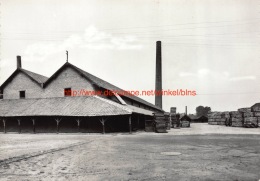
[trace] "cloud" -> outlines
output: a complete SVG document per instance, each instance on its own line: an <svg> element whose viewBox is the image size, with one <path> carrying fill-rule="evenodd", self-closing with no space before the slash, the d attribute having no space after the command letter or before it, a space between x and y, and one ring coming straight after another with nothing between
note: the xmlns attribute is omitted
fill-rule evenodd
<svg viewBox="0 0 260 181"><path fill-rule="evenodd" d="M231 81L238 81L251 80L256 80L256 77L254 76L241 76L239 77L233 77L228 80Z"/></svg>
<svg viewBox="0 0 260 181"><path fill-rule="evenodd" d="M196 72L183 72L179 73L179 76L182 77L196 77L201 78L209 75L213 75L213 72L208 69L203 69L205 68L201 69L200 69Z"/></svg>
<svg viewBox="0 0 260 181"><path fill-rule="evenodd" d="M184 77L197 76L196 74L188 72L183 72L179 73L179 75L180 77Z"/></svg>
<svg viewBox="0 0 260 181"><path fill-rule="evenodd" d="M71 35L61 43L37 43L30 45L26 48L24 53L25 57L24 60L30 62L36 61L41 62L45 60L48 56L56 53L61 52L67 49L71 49L81 45L82 43L82 38L78 35Z"/></svg>
<svg viewBox="0 0 260 181"><path fill-rule="evenodd" d="M67 49L81 48L97 50L102 50L106 49L115 50L139 50L143 48L142 44L138 44L135 36L122 36L118 37L108 33L99 30L93 26L89 26L82 35L78 34L69 35L71 36L60 42L41 42L30 45L26 48L24 53L26 61L43 61L47 56L63 51Z"/></svg>
<svg viewBox="0 0 260 181"><path fill-rule="evenodd" d="M134 43L138 40L133 36L128 35L126 36L120 37L116 37L111 34L104 32L99 31L98 29L93 26L89 26L85 31L84 37L85 43L83 46L89 49L116 49L120 50L133 49L138 49L136 50L142 49L142 45L138 44L136 44Z"/></svg>
<svg viewBox="0 0 260 181"><path fill-rule="evenodd" d="M192 77L200 79L208 78L210 79L227 80L229 77L229 73L225 71L221 72L215 71L205 68L202 68L200 69L195 72L183 72L179 73L179 76L182 77Z"/></svg>
<svg viewBox="0 0 260 181"><path fill-rule="evenodd" d="M198 76L202 76L202 77L210 74L212 72L208 69L199 69L197 73Z"/></svg>
<svg viewBox="0 0 260 181"><path fill-rule="evenodd" d="M226 71L223 72L213 71L209 69L199 69L198 71L194 73L195 72L183 72L179 73L179 76L182 77L193 77L202 79L203 78L208 78L216 80L229 81L237 81L252 80L256 80L256 76L251 75L247 76L244 76L230 77L230 73Z"/></svg>
<svg viewBox="0 0 260 181"><path fill-rule="evenodd" d="M208 69L200 69L196 72L183 72L179 73L179 76L182 77L203 77L211 74L213 72Z"/></svg>

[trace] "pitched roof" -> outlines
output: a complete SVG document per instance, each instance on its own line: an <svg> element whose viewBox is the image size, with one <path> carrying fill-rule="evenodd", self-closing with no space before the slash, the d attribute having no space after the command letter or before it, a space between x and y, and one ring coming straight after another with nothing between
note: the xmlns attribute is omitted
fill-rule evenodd
<svg viewBox="0 0 260 181"><path fill-rule="evenodd" d="M28 75L39 83L43 83L47 81L48 79L48 77L35 73L24 69L21 69L21 71L22 71Z"/></svg>
<svg viewBox="0 0 260 181"><path fill-rule="evenodd" d="M193 114L190 114L188 115L192 120L200 118L198 116Z"/></svg>
<svg viewBox="0 0 260 181"><path fill-rule="evenodd" d="M191 121L191 119L188 115L184 114L186 115L180 117L180 120L186 120Z"/></svg>
<svg viewBox="0 0 260 181"><path fill-rule="evenodd" d="M61 72L64 68L69 67L73 68L75 70L88 80L100 87L104 88L108 90L124 91L124 90L118 87L103 80L75 66L67 62L57 71L45 82L44 86L46 86ZM141 103L148 106L152 107L158 110L163 111L162 109L140 98L136 96L132 95L123 95L126 97Z"/></svg>
<svg viewBox="0 0 260 181"><path fill-rule="evenodd" d="M252 106L250 107L260 106L260 103L256 103Z"/></svg>
<svg viewBox="0 0 260 181"><path fill-rule="evenodd" d="M20 68L19 68L17 69L16 69L0 87L0 89L2 89L15 77L18 73L22 73L35 82L39 85L41 86L41 84L48 80L48 77L46 77L42 75Z"/></svg>

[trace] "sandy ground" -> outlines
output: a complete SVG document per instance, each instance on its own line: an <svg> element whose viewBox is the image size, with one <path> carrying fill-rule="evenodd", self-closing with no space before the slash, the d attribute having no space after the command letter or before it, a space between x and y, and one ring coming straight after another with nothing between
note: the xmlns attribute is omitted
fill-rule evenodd
<svg viewBox="0 0 260 181"><path fill-rule="evenodd" d="M249 129L241 128L233 128L221 126L215 126L204 124L191 124L192 128L176 129L169 130L169 133L162 134L138 132L131 135L127 134L108 134L104 135L98 134L10 134L0 134L0 180L63 180L174 180L260 180L260 128Z"/></svg>

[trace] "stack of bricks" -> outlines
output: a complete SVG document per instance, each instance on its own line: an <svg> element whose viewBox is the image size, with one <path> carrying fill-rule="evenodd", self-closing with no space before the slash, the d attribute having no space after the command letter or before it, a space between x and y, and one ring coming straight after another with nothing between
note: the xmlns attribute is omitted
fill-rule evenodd
<svg viewBox="0 0 260 181"><path fill-rule="evenodd" d="M260 104L257 104L253 106L248 108L241 108L237 110L239 111L223 112L212 112L208 114L208 124L215 125L229 125L229 122L232 127L260 127Z"/></svg>
<svg viewBox="0 0 260 181"><path fill-rule="evenodd" d="M232 127L243 127L243 114L241 112L237 111L231 111L230 114L231 119L231 123Z"/></svg>
<svg viewBox="0 0 260 181"><path fill-rule="evenodd" d="M208 114L208 124L215 125L224 125L226 124L226 120L230 118L230 116L229 112L212 112Z"/></svg>
<svg viewBox="0 0 260 181"><path fill-rule="evenodd" d="M232 125L232 127L242 127L243 125L243 114L241 112L237 111L233 111L229 112L213 112L208 114L208 124L215 125Z"/></svg>
<svg viewBox="0 0 260 181"><path fill-rule="evenodd" d="M167 133L166 128L167 130L165 117L163 113L154 113L155 130L157 133Z"/></svg>
<svg viewBox="0 0 260 181"><path fill-rule="evenodd" d="M171 113L170 117L171 121L172 124L171 125L173 129L175 124L176 125L177 124L177 120L176 115L175 113Z"/></svg>
<svg viewBox="0 0 260 181"><path fill-rule="evenodd" d="M171 129L172 125L172 123L170 117L170 113L169 112L165 112L164 114L164 118L166 122L166 129L169 130Z"/></svg>
<svg viewBox="0 0 260 181"><path fill-rule="evenodd" d="M243 115L243 126L246 127L258 127L260 122L260 111L257 107L254 107L250 108L241 108L237 110Z"/></svg>
<svg viewBox="0 0 260 181"><path fill-rule="evenodd" d="M171 107L170 110L170 116L171 126L173 129L175 124L176 125L177 124L176 111L177 110L176 107Z"/></svg>

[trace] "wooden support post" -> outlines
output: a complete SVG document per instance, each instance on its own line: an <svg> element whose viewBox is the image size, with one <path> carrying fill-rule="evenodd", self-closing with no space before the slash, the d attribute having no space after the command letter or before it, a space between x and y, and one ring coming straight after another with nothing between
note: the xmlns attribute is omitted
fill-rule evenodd
<svg viewBox="0 0 260 181"><path fill-rule="evenodd" d="M138 113L138 123L137 127L138 125L138 131L140 128L140 117Z"/></svg>
<svg viewBox="0 0 260 181"><path fill-rule="evenodd" d="M57 124L57 135L59 132L59 124L61 120L62 119L55 119L55 120Z"/></svg>
<svg viewBox="0 0 260 181"><path fill-rule="evenodd" d="M18 123L18 127L19 131L18 129L19 135L21 132L21 126L20 121L21 120L17 119Z"/></svg>
<svg viewBox="0 0 260 181"><path fill-rule="evenodd" d="M81 120L77 119L76 122L77 120L78 132L80 132L80 124Z"/></svg>
<svg viewBox="0 0 260 181"><path fill-rule="evenodd" d="M35 130L35 120L33 119L32 118L33 130L34 135L36 133Z"/></svg>
<svg viewBox="0 0 260 181"><path fill-rule="evenodd" d="M129 117L129 133L132 134L132 128L131 115Z"/></svg>
<svg viewBox="0 0 260 181"><path fill-rule="evenodd" d="M102 126L103 129L102 134L105 134L105 122L106 120L102 118L100 119L102 120L98 120L101 122Z"/></svg>
<svg viewBox="0 0 260 181"><path fill-rule="evenodd" d="M3 119L4 132L5 134L6 132L6 121L7 120Z"/></svg>

